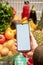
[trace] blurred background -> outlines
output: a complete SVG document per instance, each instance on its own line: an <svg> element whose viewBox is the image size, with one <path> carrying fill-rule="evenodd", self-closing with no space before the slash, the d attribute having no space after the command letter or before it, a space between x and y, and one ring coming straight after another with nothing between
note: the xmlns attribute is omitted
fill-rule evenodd
<svg viewBox="0 0 43 65"><path fill-rule="evenodd" d="M25 0L2 0L2 2L6 1L12 6L16 9L17 13L17 16L20 17L21 15L22 8L24 4L24 1L27 1ZM37 15L37 19L39 20L40 19L43 7L43 0L28 0L30 3L30 7L31 9L32 5L34 5L36 9Z"/></svg>

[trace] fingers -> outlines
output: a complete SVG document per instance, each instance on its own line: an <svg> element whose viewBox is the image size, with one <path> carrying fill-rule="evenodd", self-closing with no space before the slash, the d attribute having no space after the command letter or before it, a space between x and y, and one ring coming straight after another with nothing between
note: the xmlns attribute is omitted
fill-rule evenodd
<svg viewBox="0 0 43 65"><path fill-rule="evenodd" d="M17 40L15 38L14 41L15 42L17 43Z"/></svg>
<svg viewBox="0 0 43 65"><path fill-rule="evenodd" d="M17 47L17 44L16 41L14 45Z"/></svg>
<svg viewBox="0 0 43 65"><path fill-rule="evenodd" d="M17 50L17 40L15 38L14 43L15 50Z"/></svg>
<svg viewBox="0 0 43 65"><path fill-rule="evenodd" d="M15 50L17 50L17 48L18 47L14 46Z"/></svg>
<svg viewBox="0 0 43 65"><path fill-rule="evenodd" d="M15 50L17 50L17 43L15 43L14 46L15 46Z"/></svg>
<svg viewBox="0 0 43 65"><path fill-rule="evenodd" d="M15 38L14 41L15 46L17 46L17 40Z"/></svg>

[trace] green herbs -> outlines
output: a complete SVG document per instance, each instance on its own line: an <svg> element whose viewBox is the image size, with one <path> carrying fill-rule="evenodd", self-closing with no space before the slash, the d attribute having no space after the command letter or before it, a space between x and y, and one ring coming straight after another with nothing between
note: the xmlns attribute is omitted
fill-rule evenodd
<svg viewBox="0 0 43 65"><path fill-rule="evenodd" d="M5 3L0 3L0 34L3 34L7 27L10 22L13 15L13 12L11 8L7 2L3 2Z"/></svg>

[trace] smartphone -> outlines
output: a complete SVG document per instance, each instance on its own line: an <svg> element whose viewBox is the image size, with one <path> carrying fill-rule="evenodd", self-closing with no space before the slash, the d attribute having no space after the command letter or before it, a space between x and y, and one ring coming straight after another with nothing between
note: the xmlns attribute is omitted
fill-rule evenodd
<svg viewBox="0 0 43 65"><path fill-rule="evenodd" d="M31 49L30 42L30 28L28 23L23 23L25 24L19 23L21 24L16 24L17 37L17 47L18 51L20 51L25 52L30 50Z"/></svg>

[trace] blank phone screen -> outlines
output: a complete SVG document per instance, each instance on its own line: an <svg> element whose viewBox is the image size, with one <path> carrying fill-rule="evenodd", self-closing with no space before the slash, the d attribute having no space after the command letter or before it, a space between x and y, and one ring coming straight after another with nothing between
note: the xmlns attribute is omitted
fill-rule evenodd
<svg viewBox="0 0 43 65"><path fill-rule="evenodd" d="M29 28L29 24L18 24L16 25L17 31L17 43L18 51L26 51L30 50L30 36L29 32L30 34Z"/></svg>

